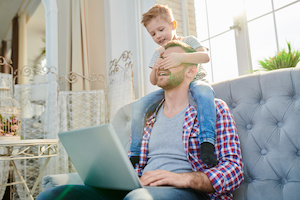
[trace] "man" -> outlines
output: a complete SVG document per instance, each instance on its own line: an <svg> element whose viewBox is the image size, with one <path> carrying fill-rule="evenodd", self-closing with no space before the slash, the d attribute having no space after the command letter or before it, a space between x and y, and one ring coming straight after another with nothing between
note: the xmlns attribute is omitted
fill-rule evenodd
<svg viewBox="0 0 300 200"><path fill-rule="evenodd" d="M121 199L124 197L129 200L136 199L187 199L191 200L202 199L232 199L232 192L240 185L243 180L243 165L242 163L239 139L236 132L236 127L229 109L223 101L216 99L215 101L217 114L215 154L218 160L217 166L211 168L202 162L201 158L200 145L198 136L199 132L199 125L195 105L189 93L189 86L195 75L197 70L196 64L182 64L179 66L165 70L157 70L157 85L165 90L165 98L146 122L139 162L134 166L143 186L172 186L170 187L147 187L134 190L129 192L111 191L93 188L86 186L75 186L72 188L65 186L59 187L38 197L38 199L49 199L64 195L62 199ZM178 41L170 41L165 47L164 55L176 52L180 53L184 52L191 53L195 50Z"/></svg>
<svg viewBox="0 0 300 200"><path fill-rule="evenodd" d="M199 127L196 108L190 104L189 86L195 75L197 69L196 65L190 64L183 64L178 67L172 68L166 71L158 70L157 75L157 85L165 90L165 99L159 106L153 115L146 122L139 163L136 166L136 170L143 185L158 186L167 185L177 187L174 189L166 189L175 194L171 199L183 199L176 190L183 190L186 195L192 193L199 195L199 191L209 193L210 199L232 199L231 192L238 187L243 180L243 168L239 140L236 131L235 123L229 109L223 101L216 99L215 102L217 110L217 114L216 131L217 135L215 147L215 154L218 159L218 163L216 167L210 168L202 162L199 150L200 148L198 137L199 131ZM165 47L165 51L164 55L171 53L181 53L185 52L190 53L195 52L192 48L178 41L170 41ZM138 195L139 191L135 190L126 196ZM157 195L155 191L151 191L158 199L163 192ZM140 193L146 190L156 190L155 189L140 189ZM177 188L190 188L185 190Z"/></svg>

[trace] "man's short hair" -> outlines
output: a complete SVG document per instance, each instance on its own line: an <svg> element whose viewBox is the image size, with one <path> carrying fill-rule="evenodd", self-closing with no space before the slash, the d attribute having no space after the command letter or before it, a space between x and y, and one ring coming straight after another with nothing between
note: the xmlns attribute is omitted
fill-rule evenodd
<svg viewBox="0 0 300 200"><path fill-rule="evenodd" d="M182 42L178 40L172 40L170 41L166 44L164 48L165 48L165 50L172 47L179 47L183 49L186 53L192 53L196 52L196 50L187 44ZM183 64L190 65L196 65L198 64L192 63L185 63Z"/></svg>
<svg viewBox="0 0 300 200"><path fill-rule="evenodd" d="M158 16L165 20L166 22L170 22L170 23L174 21L174 19L173 14L171 10L168 6L162 5L156 4L158 5L153 6L150 10L142 15L142 19L141 23L146 27L150 22L152 19L158 17Z"/></svg>

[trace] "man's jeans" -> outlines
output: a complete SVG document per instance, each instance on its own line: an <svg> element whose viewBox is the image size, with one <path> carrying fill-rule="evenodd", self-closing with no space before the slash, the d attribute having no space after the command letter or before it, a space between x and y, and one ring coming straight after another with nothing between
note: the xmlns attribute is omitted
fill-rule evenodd
<svg viewBox="0 0 300 200"><path fill-rule="evenodd" d="M89 186L81 185L64 185L47 190L39 194L36 200L94 200L98 199L105 200L153 200L157 199L170 200L181 200L185 199L192 200L205 200L209 199L206 194L195 190L189 189L185 189L165 187L148 187L132 190L134 191L107 190L109 189L97 189Z"/></svg>

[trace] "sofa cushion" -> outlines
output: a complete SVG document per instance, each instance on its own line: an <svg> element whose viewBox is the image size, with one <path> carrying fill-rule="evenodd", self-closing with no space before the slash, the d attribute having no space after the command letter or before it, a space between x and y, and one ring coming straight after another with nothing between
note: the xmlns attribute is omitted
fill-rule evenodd
<svg viewBox="0 0 300 200"><path fill-rule="evenodd" d="M224 100L230 108L235 119L240 140L244 164L245 180L239 189L234 193L235 199L298 199L300 195L300 125L300 68L291 68L289 69L277 70L270 72L243 76L235 79L214 84L215 96Z"/></svg>
<svg viewBox="0 0 300 200"><path fill-rule="evenodd" d="M77 174L79 173L69 173L67 174L63 174L49 175L44 177L42 183L43 190L51 189L51 188L63 185L70 185L68 184L77 185L82 185L84 184L79 175Z"/></svg>

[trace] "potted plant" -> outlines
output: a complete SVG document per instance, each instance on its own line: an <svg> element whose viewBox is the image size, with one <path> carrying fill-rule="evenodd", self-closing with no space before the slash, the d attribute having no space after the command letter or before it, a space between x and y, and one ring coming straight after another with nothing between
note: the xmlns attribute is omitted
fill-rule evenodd
<svg viewBox="0 0 300 200"><path fill-rule="evenodd" d="M283 68L287 68L296 67L298 63L300 60L300 53L297 49L297 51L292 51L291 46L292 45L288 42L287 41L288 50L287 52L284 48L273 57L266 58L263 60L258 61L261 67L260 69L253 71L269 71Z"/></svg>

